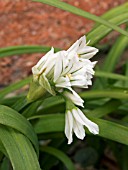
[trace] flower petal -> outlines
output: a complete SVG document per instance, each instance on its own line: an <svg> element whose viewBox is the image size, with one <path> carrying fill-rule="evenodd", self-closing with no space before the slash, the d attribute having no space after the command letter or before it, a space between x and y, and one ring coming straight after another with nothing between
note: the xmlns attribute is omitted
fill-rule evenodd
<svg viewBox="0 0 128 170"><path fill-rule="evenodd" d="M85 46L87 47L78 51L78 54L80 54L81 58L88 59L92 58L99 50L93 47Z"/></svg>
<svg viewBox="0 0 128 170"><path fill-rule="evenodd" d="M55 55L57 55L55 66L54 73L54 83L60 76L62 71L63 65L63 58L61 54L61 52L59 52Z"/></svg>
<svg viewBox="0 0 128 170"><path fill-rule="evenodd" d="M83 125L82 125L78 122L75 120L73 122L73 129L75 134L79 139L83 140L85 136L85 131L83 127Z"/></svg>
<svg viewBox="0 0 128 170"><path fill-rule="evenodd" d="M83 80L77 80L71 81L71 85L75 87L81 87L81 88L86 85L87 85L87 81L85 79Z"/></svg>
<svg viewBox="0 0 128 170"><path fill-rule="evenodd" d="M76 112L74 116L75 116L77 120L88 128L91 133L95 134L99 134L99 128L97 124L89 120L78 107L77 110L78 115L76 117Z"/></svg>
<svg viewBox="0 0 128 170"><path fill-rule="evenodd" d="M86 36L82 36L78 41L79 41L79 48L84 48L86 45Z"/></svg>
<svg viewBox="0 0 128 170"><path fill-rule="evenodd" d="M84 102L81 98L74 90L70 88L67 88L71 90L71 92L66 91L63 93L65 97L65 96L70 99L74 104L82 107L84 107L83 104ZM71 93L71 92L73 92Z"/></svg>
<svg viewBox="0 0 128 170"><path fill-rule="evenodd" d="M50 73L53 68L55 64L55 57L56 56L52 57L52 61L51 58L48 59L42 68L41 71L41 73L43 69L44 71L46 76L47 75L49 74L49 71Z"/></svg>
<svg viewBox="0 0 128 170"><path fill-rule="evenodd" d="M48 58L49 60L49 56L50 58L54 53L54 48L52 47L50 51L45 54L38 62L38 63L36 64L38 68L42 63L43 62L45 62Z"/></svg>
<svg viewBox="0 0 128 170"><path fill-rule="evenodd" d="M69 111L68 111L65 116L65 134L68 139L68 144L71 144L73 140L72 135L73 131L72 133L73 127L73 120L72 113Z"/></svg>
<svg viewBox="0 0 128 170"><path fill-rule="evenodd" d="M54 82L56 82L56 81L61 75L64 69L65 66L66 68L67 63L67 59L66 58L67 52L65 51L60 51L56 53L55 70L54 68Z"/></svg>
<svg viewBox="0 0 128 170"><path fill-rule="evenodd" d="M69 53L73 51L77 51L77 50L79 46L79 40L78 40L66 51Z"/></svg>
<svg viewBox="0 0 128 170"><path fill-rule="evenodd" d="M71 87L71 84L69 79L67 75L66 77L61 77L55 82L55 86L58 87L68 88Z"/></svg>
<svg viewBox="0 0 128 170"><path fill-rule="evenodd" d="M38 75L40 71L39 71L37 66L36 65L32 67L32 72L34 75Z"/></svg>
<svg viewBox="0 0 128 170"><path fill-rule="evenodd" d="M80 123L80 124L85 125L85 123L79 114L78 108L74 108L72 111L73 117L76 118L74 119Z"/></svg>

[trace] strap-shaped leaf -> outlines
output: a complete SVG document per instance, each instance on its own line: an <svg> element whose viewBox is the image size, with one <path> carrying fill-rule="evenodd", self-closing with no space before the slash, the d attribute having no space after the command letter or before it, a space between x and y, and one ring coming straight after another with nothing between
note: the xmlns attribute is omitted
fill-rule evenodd
<svg viewBox="0 0 128 170"><path fill-rule="evenodd" d="M0 105L5 105L10 107L22 96L12 96L12 97L0 99Z"/></svg>
<svg viewBox="0 0 128 170"><path fill-rule="evenodd" d="M24 118L24 117L14 110L6 106L2 105L0 105L0 124L10 127L15 129L26 136L27 137L28 137L31 142L32 142L36 149L36 150L38 154L38 142L37 137L35 133L33 128L27 119Z"/></svg>
<svg viewBox="0 0 128 170"><path fill-rule="evenodd" d="M118 75L116 74L110 73L114 71L116 66L122 55L125 49L128 45L128 38L125 36L121 35L116 41L110 50L110 51L105 60L102 68L99 69L105 72L104 73L99 71L96 72L96 74L99 78L94 82L93 88L98 89L104 89L107 85L108 87L108 79L111 78L118 80L127 80L127 81L122 83L126 83L128 80L126 79L128 78L126 75L123 79L123 76L118 74Z"/></svg>
<svg viewBox="0 0 128 170"><path fill-rule="evenodd" d="M101 106L96 108L96 109L86 112L86 115L89 116L93 117L100 118L108 114L109 114L118 109L118 108L121 104L121 101L119 100L111 100L107 102Z"/></svg>
<svg viewBox="0 0 128 170"><path fill-rule="evenodd" d="M7 158L8 156L8 155L5 148L4 147L4 146L1 141L0 139L0 149L1 153L3 153Z"/></svg>
<svg viewBox="0 0 128 170"><path fill-rule="evenodd" d="M69 170L75 170L75 169L74 165L70 159L66 154L59 150L55 148L46 146L42 146L44 147L40 147L40 150L44 152L48 153L56 157L61 161L64 163L65 167Z"/></svg>
<svg viewBox="0 0 128 170"><path fill-rule="evenodd" d="M36 116L29 119L38 119L39 117L39 121L35 124L34 128L37 134L45 133L54 132L63 132L64 128L64 114L51 114L47 115L44 115ZM52 122L51 120L52 118Z"/></svg>
<svg viewBox="0 0 128 170"><path fill-rule="evenodd" d="M128 90L122 90L124 89L119 90L115 89L110 89L112 90L94 90L80 93L80 96L84 99L89 99L93 98L91 99L100 98L104 98L108 97L106 98L120 99L120 100L123 99L128 100Z"/></svg>
<svg viewBox="0 0 128 170"><path fill-rule="evenodd" d="M120 143L128 145L128 127L122 125L109 121L101 119L96 118L92 117L94 118L88 116L90 120L91 120L99 125L100 133L99 131L99 136L115 141L119 142ZM41 134L41 133L56 132L63 132L64 130L64 114L52 114L50 115L42 115L37 123L34 127L35 127L35 129L36 133ZM89 133L87 129L86 132L87 133Z"/></svg>
<svg viewBox="0 0 128 170"><path fill-rule="evenodd" d="M6 95L15 90L17 90L21 88L30 82L31 78L32 77L28 77L18 82L12 84L8 86L1 90L0 91L0 99L4 97Z"/></svg>
<svg viewBox="0 0 128 170"><path fill-rule="evenodd" d="M125 36L123 36L121 35L114 44L104 62L104 65L102 69L103 71L110 72L114 71L116 66L122 55L125 49L128 45L128 38ZM127 29L128 31L128 28Z"/></svg>
<svg viewBox="0 0 128 170"><path fill-rule="evenodd" d="M87 40L91 40L89 44L89 45L93 45L100 41L102 39L113 30L111 29L113 28L107 27L104 25L100 25L98 26L88 33L87 38ZM114 17L112 17L109 21L114 24L117 25L121 25L119 24L126 23L128 20L128 12L124 12L126 13L121 14L117 17L112 18Z"/></svg>
<svg viewBox="0 0 128 170"><path fill-rule="evenodd" d="M128 77L120 74L115 74L115 73L108 73L104 71L96 71L95 74L96 77L101 77L101 78L109 78L109 79L122 80L122 81L128 81ZM110 63L109 65L111 65ZM110 67L108 66L110 68L111 66ZM110 62L111 63L111 62Z"/></svg>
<svg viewBox="0 0 128 170"><path fill-rule="evenodd" d="M111 19L113 17L117 17L117 16L126 12L127 12L128 7L128 3L127 2L123 4L115 7L106 12L102 15L99 17L101 17L107 20ZM98 23L94 25L96 26L94 27L96 27L101 24Z"/></svg>
<svg viewBox="0 0 128 170"><path fill-rule="evenodd" d="M119 32L122 34L126 35L127 37L128 35L128 33L127 32L123 30L119 27L112 23L105 20L104 19L97 16L89 13L83 10L69 4L62 2L58 0L53 0L55 1L51 0L32 0L34 1L44 3L49 5L54 6L58 8L62 9L75 14L81 16L82 16L89 19L93 20L102 24Z"/></svg>
<svg viewBox="0 0 128 170"><path fill-rule="evenodd" d="M40 170L40 167L38 161L37 156L31 143L27 137L17 131L2 125L0 125L0 140L5 148L9 158L12 164L14 170L29 170L27 169L34 170Z"/></svg>
<svg viewBox="0 0 128 170"><path fill-rule="evenodd" d="M34 46L30 45L32 46L14 46L2 48L0 50L0 58L8 56L14 55L18 54L16 55L20 54L33 53L38 53L42 52L40 53L45 53L49 51L51 47L38 46ZM59 49L57 48L55 48L55 51L59 51Z"/></svg>
<svg viewBox="0 0 128 170"><path fill-rule="evenodd" d="M35 114L38 108L42 103L42 99L41 101L37 101L33 103L32 103L27 107L23 110L22 115L23 115L27 118L30 117Z"/></svg>
<svg viewBox="0 0 128 170"><path fill-rule="evenodd" d="M126 61L125 66L125 76L127 76L128 78L128 61ZM126 87L127 89L128 85L128 81L126 82L124 82L124 87Z"/></svg>

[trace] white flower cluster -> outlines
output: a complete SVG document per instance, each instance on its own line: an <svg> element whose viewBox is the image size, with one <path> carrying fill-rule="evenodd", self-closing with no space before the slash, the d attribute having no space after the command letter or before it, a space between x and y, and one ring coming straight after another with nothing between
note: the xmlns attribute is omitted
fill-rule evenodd
<svg viewBox="0 0 128 170"><path fill-rule="evenodd" d="M94 134L98 134L99 130L98 125L94 123L87 119L80 109L75 106L76 105L84 107L83 106L84 101L81 98L73 89L73 87L88 88L88 85L92 85L92 81L91 80L94 74L94 70L93 69L96 63L97 62L91 62L89 59L95 55L98 51L99 50L95 48L87 45L85 35L78 40L66 51L60 51L56 53L54 53L54 48L51 48L51 49L46 55L42 57L36 65L32 68L33 76L34 81L38 81L40 85L46 89L47 91L53 95L56 95L56 93L61 93L64 97L66 101L67 98L68 107L66 108L65 125L65 133L69 144L73 141L72 136L74 130L74 132L78 138L83 139L85 136L85 131L83 127L85 125L89 130L91 132ZM70 106L69 108L69 103L73 102Z"/></svg>

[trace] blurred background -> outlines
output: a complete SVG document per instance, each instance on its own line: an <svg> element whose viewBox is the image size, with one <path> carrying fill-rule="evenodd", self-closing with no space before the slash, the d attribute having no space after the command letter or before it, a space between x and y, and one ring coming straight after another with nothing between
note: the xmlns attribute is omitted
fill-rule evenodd
<svg viewBox="0 0 128 170"><path fill-rule="evenodd" d="M90 20L83 18L62 10L46 5L26 0L0 0L0 48L5 47L17 45L38 45L58 47L62 49L66 49L67 48L82 35L87 34L87 32L91 30L94 24L94 22ZM31 68L38 60L43 54L29 54L20 56L16 55L12 57L3 58L0 62L0 86L3 87L11 83L11 82L15 82L25 77L31 73ZM66 0L64 1L73 5L89 12L93 14L100 15L114 7L124 3L127 0L103 0L105 1L99 0ZM110 43L117 35L117 33L113 32L101 43Z"/></svg>

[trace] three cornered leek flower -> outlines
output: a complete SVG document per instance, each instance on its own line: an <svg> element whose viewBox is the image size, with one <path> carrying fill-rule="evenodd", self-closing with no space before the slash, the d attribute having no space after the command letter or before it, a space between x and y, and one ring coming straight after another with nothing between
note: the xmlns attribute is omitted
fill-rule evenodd
<svg viewBox="0 0 128 170"><path fill-rule="evenodd" d="M73 139L72 134L73 136L73 130L75 134L79 139L84 139L85 135L84 125L85 126L86 126L90 132L94 134L95 135L99 133L99 129L98 125L91 121L84 115L82 111L71 102L70 102L68 98L66 102L66 107L65 124L65 134L68 139L68 144L72 143Z"/></svg>
<svg viewBox="0 0 128 170"><path fill-rule="evenodd" d="M65 50L54 53L54 48L52 47L50 51L39 60L37 64L33 67L32 66L33 80L32 85L30 85L30 89L31 89L29 92L28 99L34 100L44 96L40 94L42 93L43 95L45 90L46 91L53 95L58 95L56 94L63 96L66 102L65 125L65 134L68 139L68 144L70 144L73 140L73 131L79 139L83 139L85 137L85 133L84 126L86 126L90 132L94 134L98 134L99 133L99 129L98 125L89 120L84 114L76 105L82 107L84 107L82 98L75 92L73 88L75 87L84 88L88 88L89 85L93 85L91 80L93 77L94 73L95 73L93 69L97 61L93 62L92 63L89 59L95 55L98 51L98 49L89 46L86 42L86 37L84 36L77 40L66 52ZM32 87L36 87L35 89Z"/></svg>

